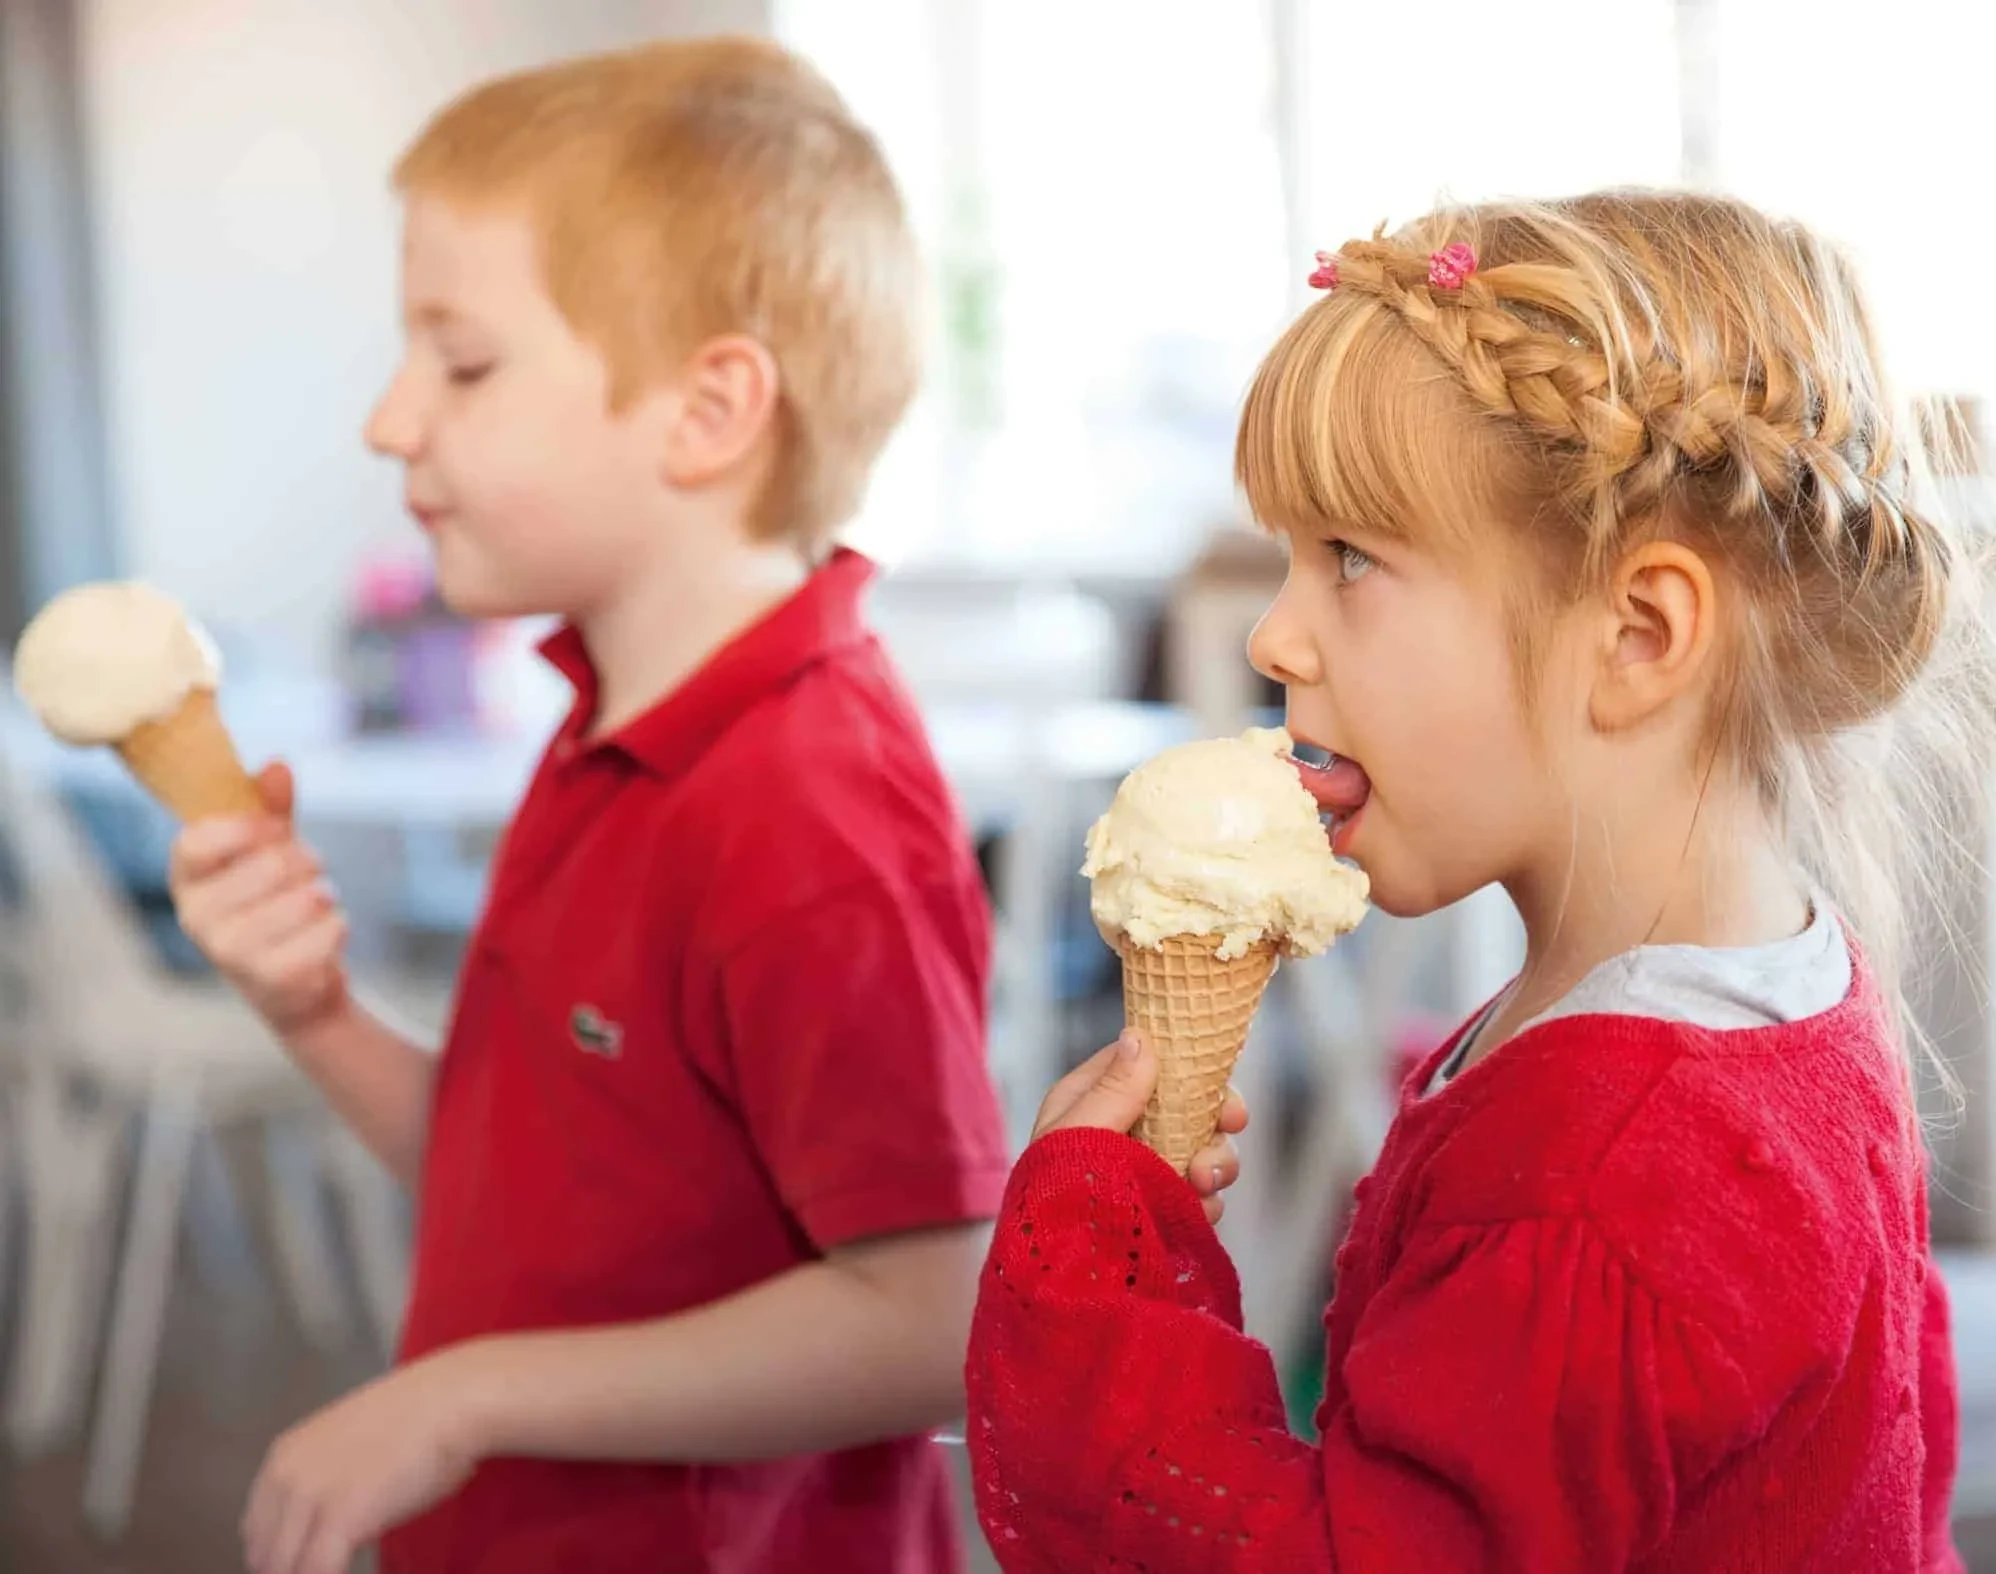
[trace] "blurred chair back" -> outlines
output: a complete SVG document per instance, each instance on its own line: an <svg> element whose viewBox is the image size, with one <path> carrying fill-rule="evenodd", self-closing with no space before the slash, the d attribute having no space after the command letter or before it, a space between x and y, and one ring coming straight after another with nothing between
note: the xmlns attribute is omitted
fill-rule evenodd
<svg viewBox="0 0 1996 1574"><path fill-rule="evenodd" d="M304 1327L322 1349L345 1348L346 1303L320 1193L329 1179L355 1216L362 1263L391 1258L399 1247L372 1243L359 1212L387 1182L326 1162L321 1150L326 1118L320 1097L244 1004L212 978L182 978L169 970L84 829L40 776L0 750L0 819L15 853L24 902L14 931L26 975L25 1074L20 1109L29 1222L26 1281L7 1405L7 1430L17 1449L30 1455L47 1448L80 1422L97 1376L84 1488L85 1516L99 1533L114 1538L124 1529L134 1497L192 1157L202 1135L229 1125L259 1127L269 1169L268 1216L278 1268Z"/></svg>
<svg viewBox="0 0 1996 1574"><path fill-rule="evenodd" d="M117 1014L126 1023L157 994L162 967L140 920L82 827L47 784L0 751L0 817L11 842L21 882L23 910L13 932L38 1005L53 1002L91 1014ZM112 1042L130 1042L129 1032L113 1035Z"/></svg>

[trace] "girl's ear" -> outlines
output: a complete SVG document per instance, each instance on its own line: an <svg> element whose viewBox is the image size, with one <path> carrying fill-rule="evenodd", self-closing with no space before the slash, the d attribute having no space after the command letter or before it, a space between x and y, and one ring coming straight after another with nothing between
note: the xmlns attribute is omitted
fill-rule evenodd
<svg viewBox="0 0 1996 1574"><path fill-rule="evenodd" d="M1714 642L1718 611L1717 585L1708 565L1699 554L1679 542L1659 539L1635 548L1620 562L1611 578L1600 660L1590 699L1590 717L1597 728L1608 733L1639 726L1694 689L1705 675Z"/></svg>

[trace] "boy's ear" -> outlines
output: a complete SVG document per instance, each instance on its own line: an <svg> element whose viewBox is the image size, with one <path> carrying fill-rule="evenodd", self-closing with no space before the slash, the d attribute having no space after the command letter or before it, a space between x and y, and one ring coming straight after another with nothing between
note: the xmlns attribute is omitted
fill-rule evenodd
<svg viewBox="0 0 1996 1574"><path fill-rule="evenodd" d="M775 421L780 389L780 372L769 349L751 336L729 333L701 343L687 359L674 386L676 396L664 436L663 462L666 479L675 486L691 488L710 483L742 464L759 449Z"/></svg>
<svg viewBox="0 0 1996 1574"><path fill-rule="evenodd" d="M1599 661L1589 702L1592 724L1606 733L1641 725L1692 689L1705 677L1717 629L1718 589L1712 572L1702 556L1679 542L1658 539L1633 549L1617 566L1609 582Z"/></svg>

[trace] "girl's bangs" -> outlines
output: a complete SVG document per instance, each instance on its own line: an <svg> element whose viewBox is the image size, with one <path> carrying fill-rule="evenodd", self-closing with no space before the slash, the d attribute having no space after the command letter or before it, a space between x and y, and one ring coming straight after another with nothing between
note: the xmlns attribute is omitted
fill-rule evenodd
<svg viewBox="0 0 1996 1574"><path fill-rule="evenodd" d="M1253 516L1265 529L1333 534L1347 527L1382 539L1461 545L1471 537L1491 501L1475 483L1481 465L1468 431L1480 424L1446 369L1375 300L1332 296L1303 313L1264 359L1249 390L1237 439L1235 473Z"/></svg>

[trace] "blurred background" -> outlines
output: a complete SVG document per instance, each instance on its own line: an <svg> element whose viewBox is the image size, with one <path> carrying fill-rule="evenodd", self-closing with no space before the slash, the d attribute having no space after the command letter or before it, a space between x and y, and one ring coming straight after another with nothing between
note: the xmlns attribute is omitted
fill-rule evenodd
<svg viewBox="0 0 1996 1574"><path fill-rule="evenodd" d="M817 61L884 141L933 267L934 356L927 391L886 458L852 539L887 566L874 611L911 676L980 840L1002 923L993 1059L1019 1132L1048 1080L1119 1023L1115 964L1088 924L1078 838L1125 770L1169 741L1239 727L1274 703L1241 654L1280 565L1240 518L1228 475L1233 420L1255 360L1303 300L1310 255L1435 201L1641 182L1720 188L1813 221L1857 253L1902 387L1985 438L1947 485L1965 510L1996 524L1985 416L1996 387L1987 20L1942 0L1429 0L1414 9L1323 0L185 0L0 0L0 634L65 584L112 574L152 579L210 623L230 664L224 709L249 755L294 761L303 820L354 913L356 970L387 1007L434 1033L498 831L566 694L532 654L533 626L465 626L438 611L394 471L363 454L359 425L398 354L391 160L430 113L477 78L579 52L706 30L769 31ZM188 953L163 896L168 825L105 756L59 752L10 709L0 721L0 818L9 904L0 926L0 1332L0 1568L34 1574L234 1568L242 1494L271 1437L384 1362L404 1294L407 1208ZM1480 898L1412 925L1376 917L1328 959L1282 971L1242 1071L1260 1118L1226 1234L1245 1271L1252 1327L1278 1351L1306 1426L1340 1203L1380 1138L1393 1071L1505 979L1519 943L1503 904ZM1951 919L1966 945L1933 950L1922 1006L1966 1098L1934 1101L1935 1219L1956 1301L1966 1424L1958 1516L1975 1567L1996 1572L1996 1293L1990 901L1973 824Z"/></svg>

